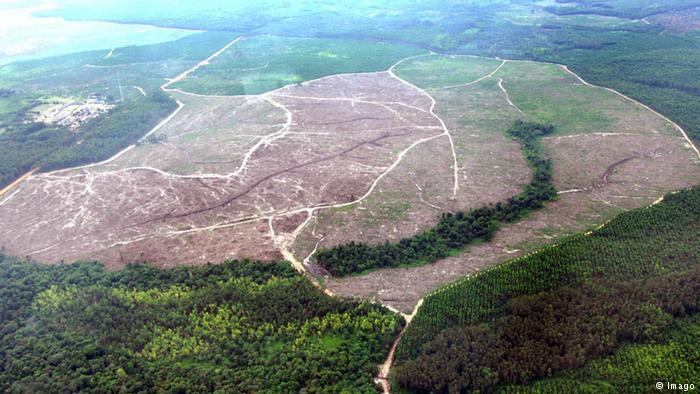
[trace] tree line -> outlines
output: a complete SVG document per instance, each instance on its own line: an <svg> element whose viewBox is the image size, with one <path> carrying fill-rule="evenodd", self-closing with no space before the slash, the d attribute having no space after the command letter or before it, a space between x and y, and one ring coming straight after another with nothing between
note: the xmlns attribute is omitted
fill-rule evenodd
<svg viewBox="0 0 700 394"><path fill-rule="evenodd" d="M322 250L317 255L317 262L333 275L341 276L377 268L395 267L405 264L416 264L432 262L445 257L452 251L460 249L479 239L488 240L498 228L498 224L515 221L531 210L543 207L545 202L556 198L556 191L552 183L552 174L551 161L543 156L539 141L542 136L552 133L555 129L555 125L526 122L518 120L507 130L507 134L521 144L525 157L533 172L531 182L524 187L522 192L504 202L500 202L466 212L444 213L435 227L414 236L402 239L397 243L387 243L376 245L355 242Z"/></svg>
<svg viewBox="0 0 700 394"><path fill-rule="evenodd" d="M176 103L163 92L155 91L145 97L141 97L121 103L107 113L84 124L76 132L65 127L36 122L26 123L27 114L24 110L7 117L3 122L4 132L0 134L0 188L5 186L33 168L40 168L45 171L67 168L105 160L139 139L176 108Z"/></svg>
<svg viewBox="0 0 700 394"><path fill-rule="evenodd" d="M676 319L699 312L697 293L700 276L700 250L696 247L700 234L700 186L666 195L661 203L620 214L605 225L589 234L578 234L524 257L509 261L442 288L427 297L396 349L396 375L401 385L423 392L435 392L479 390L490 391L508 384L523 384L564 371L578 368L594 358L608 355L627 343L653 343L665 340L665 332ZM630 364L621 362L614 365L621 370L633 368Z"/></svg>

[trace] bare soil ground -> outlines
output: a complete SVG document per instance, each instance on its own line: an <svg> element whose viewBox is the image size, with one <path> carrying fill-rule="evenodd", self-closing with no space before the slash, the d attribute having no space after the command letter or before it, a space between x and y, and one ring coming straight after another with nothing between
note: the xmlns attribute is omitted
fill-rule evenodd
<svg viewBox="0 0 700 394"><path fill-rule="evenodd" d="M41 261L52 262L99 258L111 267L118 267L135 260L148 260L163 266L217 262L231 257L280 258L285 233L296 229L316 210L360 199L403 151L422 140L439 136L444 132L429 110L431 100L385 72L331 77L257 96L222 98L204 98L180 93L184 108L157 133L164 136L159 144L144 144L103 165L34 176L20 186L18 192L0 205L0 216L5 224L0 232L0 242L11 254L28 255Z"/></svg>
<svg viewBox="0 0 700 394"><path fill-rule="evenodd" d="M51 263L81 259L98 259L115 269L133 261L149 260L163 267L221 261L231 258L287 259L319 276L325 273L312 261L315 250L352 241L373 242L395 241L433 226L442 212L468 209L516 195L531 176L518 144L504 136L504 130L519 118L556 123L559 132L542 143L554 163L555 184L562 194L545 209L500 230L492 242L474 246L460 254L422 267L385 270L343 279L326 278L325 286L338 295L375 297L407 313L424 294L471 272L529 251L565 235L600 224L617 212L647 204L669 191L700 182L700 162L678 129L660 116L612 92L589 86L555 65L453 56L432 66L433 55L407 60L386 72L332 76L254 96L206 96L170 91L184 106L153 135L156 141L142 144L103 164L33 176L0 200L0 242L10 254L25 255ZM443 80L434 76L447 66L462 68Z"/></svg>
<svg viewBox="0 0 700 394"><path fill-rule="evenodd" d="M543 140L545 150L554 163L555 185L563 192L558 200L517 223L503 227L491 242L473 246L460 254L425 266L382 270L359 276L326 279L325 285L338 295L375 298L405 313L410 313L418 300L434 289L483 268L528 252L568 234L588 229L603 222L616 213L648 204L667 192L700 182L700 162L679 131L663 119L640 106L602 89L586 86L557 66L522 62L509 62L491 78L479 82L452 96L429 90L437 100L437 110L447 124L468 124L487 125L469 129L483 140L492 141L501 150L481 149L471 150L468 143L458 149L461 154L469 150L470 156L463 154L459 156L460 167L464 161L487 164L496 157L511 165L502 173L487 170L487 166L474 166L470 173L461 168L466 179L471 173L476 180L473 190L463 194L461 207L486 202L483 195L497 197L498 185L502 185L502 192L517 193L517 187L528 180L528 169L503 148L506 144L498 140L509 123L497 125L479 121L479 115L485 117L478 104L465 105L464 95L469 95L469 88L474 89L473 94L490 87L504 96L500 106L492 106L490 114L501 114L504 122L512 122L521 109L525 119L553 122L559 126L558 134ZM506 93L512 100L515 112L507 112ZM483 91L477 101L481 106L490 101ZM493 84L492 79L499 79L504 90ZM466 119L454 119L469 113ZM469 184L465 179L463 189L467 189Z"/></svg>
<svg viewBox="0 0 700 394"><path fill-rule="evenodd" d="M464 210L504 200L520 191L521 187L530 180L530 171L523 157L518 143L506 137L504 131L518 117L492 80L469 86L427 91L437 100L436 113L444 120L453 138L457 155L459 190L453 194L452 159L448 138L435 139L410 152L389 175L383 179L369 198L353 206L319 212L317 221L300 235L295 249L299 255L306 256L315 247L330 247L352 241L379 243L386 241L396 241L434 226L443 212Z"/></svg>

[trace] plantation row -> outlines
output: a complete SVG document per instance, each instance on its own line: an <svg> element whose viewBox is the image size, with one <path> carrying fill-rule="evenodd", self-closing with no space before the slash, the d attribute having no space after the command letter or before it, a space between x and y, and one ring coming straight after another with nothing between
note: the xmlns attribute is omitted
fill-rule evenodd
<svg viewBox="0 0 700 394"><path fill-rule="evenodd" d="M528 371L525 358L512 365L493 362L502 367L489 369L494 376L460 376L451 378L430 376L416 377L419 371L433 370L437 366L436 355L451 351L446 344L467 343L480 329L479 340L492 343L490 357L498 356L497 346L503 346L505 357L513 357L517 343L507 341L497 333L503 319L513 319L514 307L522 297L537 294L555 294L549 305L558 305L558 298L565 298L566 291L583 291L600 287L608 289L593 299L603 299L621 310L624 306L615 304L621 296L614 290L616 282L643 281L635 284L649 294L660 291L669 299L691 304L697 301L697 292L684 293L680 285L663 286L671 280L684 281L691 269L697 271L700 254L697 242L700 237L700 186L668 196L659 204L621 214L603 227L587 235L573 236L555 245L484 271L439 290L427 297L397 348L397 380L417 390L438 390L438 383L487 379L486 388L501 382L526 382L534 378L551 375L554 371L580 367L587 357L607 354L621 344L636 339L608 332L599 343L603 348L596 351L584 351L585 357L572 355L568 361L563 361L554 368L531 372L519 378L506 372L515 365L519 371ZM658 305L664 297L646 298L642 292L638 305L648 304L650 309L636 310L627 317L638 325L638 319L650 318L647 327L664 328L670 318L693 312L693 308L680 308L672 303ZM529 331L534 336L521 341L535 343L538 336L544 335L542 327L556 327L556 323L565 313L565 303L554 310L562 310L561 315L543 322L545 308L522 314L536 316L534 324L540 329ZM606 311L595 310L596 301L587 307L570 313L571 319L593 324L596 319L613 319L616 313L604 318ZM624 321L612 325L610 320L594 329L589 327L588 335L594 336L610 327L620 327ZM576 337L575 327L561 324L561 332L554 332L551 336ZM543 345L529 350L526 354L545 354L547 347ZM478 326L494 321L501 322L485 329ZM514 333L528 332L521 325ZM561 349L569 351L572 347L562 345ZM458 370L469 371L463 364ZM477 365L488 365L482 359ZM547 365L545 358L539 364ZM472 357L468 362L477 363ZM636 338L649 339L654 336Z"/></svg>
<svg viewBox="0 0 700 394"><path fill-rule="evenodd" d="M105 272L99 263L78 263L67 266L46 266L0 256L0 380L0 392L193 392L261 392L272 388L280 392L334 392L377 391L372 380L378 365L385 357L391 342L403 324L401 317L377 305L336 299L324 294L285 263L271 264L260 262L234 261L197 268L162 270L146 265L133 265L118 272Z"/></svg>
<svg viewBox="0 0 700 394"><path fill-rule="evenodd" d="M518 121L507 130L508 135L520 142L527 161L533 169L533 176L531 181L519 195L509 198L506 203L501 202L469 211L443 214L438 224L433 228L412 237L405 238L398 242L375 245L354 242L329 249L321 250L317 255L317 262L336 277L373 269L433 262L447 256L452 251L460 249L479 239L488 240L496 230L498 222L511 222L523 216L527 211L543 207L544 202L554 199L557 193L552 183L551 161L543 158L539 143L540 137L554 132L554 126Z"/></svg>

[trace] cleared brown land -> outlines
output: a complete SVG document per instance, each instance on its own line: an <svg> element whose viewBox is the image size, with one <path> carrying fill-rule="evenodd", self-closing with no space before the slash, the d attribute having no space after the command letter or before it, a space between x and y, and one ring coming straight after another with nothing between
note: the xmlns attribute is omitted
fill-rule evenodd
<svg viewBox="0 0 700 394"><path fill-rule="evenodd" d="M461 197L473 206L489 201L487 197L498 198L498 193L480 192L480 187L494 192L502 184L501 194L515 189L528 180L529 172L522 162L514 159L499 140L505 127L518 116L528 119L556 123L559 127L558 135L547 138L543 143L554 164L555 185L563 192L558 200L523 220L500 229L491 242L473 246L459 255L420 267L380 270L360 276L326 280L325 285L338 295L373 297L408 314L422 296L442 285L509 258L524 254L567 234L584 230L600 224L616 213L648 204L667 192L700 183L700 164L697 156L677 129L659 116L624 98L599 88L586 86L558 66L523 62L509 62L490 78L471 85L447 89L453 95L446 95L442 89L427 90L437 101L436 110L448 125L453 125L452 133L454 137L475 135L501 148L495 152L489 149L471 150L471 155L459 156L460 169L465 167L464 162L482 163L481 167L473 167L474 187ZM500 106L494 106L499 101L494 98L492 109L503 116L505 124L486 123L479 117L480 111L472 111L489 102L486 91L494 91L501 94ZM465 106L463 97L478 94L481 100ZM430 75L430 59L420 59L425 65L425 75ZM461 190L469 188L469 172L464 172L465 179ZM368 216L377 215L368 206L361 214ZM510 166L491 164L494 156ZM390 187L388 179L376 188ZM319 227L315 232L319 238L325 234ZM493 170L494 165L505 169L502 173ZM424 206L416 204L414 210L426 210ZM401 166L416 165L411 160ZM391 237L386 233L378 239ZM352 226L344 223L340 229ZM462 152L470 147L459 147Z"/></svg>
<svg viewBox="0 0 700 394"><path fill-rule="evenodd" d="M526 252L566 234L600 224L617 212L647 204L669 191L700 182L699 159L678 130L660 116L612 92L589 86L556 65L456 57L440 61L440 67L464 67L453 75L434 72L431 56L408 60L388 72L331 76L257 96L213 97L170 91L185 106L155 133L158 142L144 143L101 165L32 176L0 202L0 242L10 254L27 255L46 262L98 259L117 269L132 261L148 260L162 266L223 261L228 258L289 259L298 267L322 276L324 272L313 263L313 251L355 240L366 242L394 241L433 226L442 212L468 209L516 195L531 175L517 143L506 138L503 131L518 118L557 123L559 133L542 141L553 162L556 186L564 193L545 209L499 231L492 242L475 246L457 256L421 267L386 270L344 279L326 278L325 285L336 294L376 298L407 313L424 294L471 272ZM410 73L402 74L402 65L410 66Z"/></svg>
<svg viewBox="0 0 700 394"><path fill-rule="evenodd" d="M517 112L510 108L494 81L485 81L476 86L428 91L438 102L435 111L445 122L454 141L458 167L458 190L453 194L452 155L447 138L435 139L410 152L392 172L379 183L372 195L358 204L340 209L319 212L317 221L300 235L296 251L305 257L322 237L318 247L328 247L352 241L374 242L395 241L434 226L443 212L469 209L504 200L520 191L521 187L530 180L530 171L523 157L518 143L507 138L504 131L517 117Z"/></svg>
<svg viewBox="0 0 700 394"><path fill-rule="evenodd" d="M443 131L438 121L429 112L431 100L385 72L330 77L259 96L222 98L178 94L185 106L171 121L155 134L164 136L159 144L143 144L102 165L36 176L29 179L14 196L0 204L0 216L5 224L0 232L0 242L11 254L31 256L41 261L54 262L98 258L114 268L135 260L148 260L163 266L221 261L231 257L278 258L294 237L289 237L315 210L360 199L404 151L423 140L440 137Z"/></svg>

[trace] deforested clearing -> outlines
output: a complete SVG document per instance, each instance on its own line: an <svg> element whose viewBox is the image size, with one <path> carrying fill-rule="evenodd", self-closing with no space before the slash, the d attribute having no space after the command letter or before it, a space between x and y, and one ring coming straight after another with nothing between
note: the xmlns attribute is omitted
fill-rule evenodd
<svg viewBox="0 0 700 394"><path fill-rule="evenodd" d="M211 96L170 89L168 93L182 104L177 113L139 145L99 165L34 175L0 201L0 217L6 225L0 232L0 243L11 253L53 263L94 257L114 268L144 259L160 266L217 262L233 258L277 259L293 255L298 267L323 275L314 262L314 251L350 242L394 242L434 226L443 212L460 211L506 200L529 182L531 173L517 143L503 132L517 119L557 124L557 132L542 141L544 151L553 163L555 187L563 193L544 209L499 230L491 242L473 246L454 256L421 267L390 269L348 278L325 280L326 286L338 294L376 297L391 306L408 312L423 294L473 271L526 252L561 236L604 222L615 213L648 204L665 193L699 182L698 157L674 125L646 108L608 90L587 85L558 65L461 56L426 55L407 58L385 71L328 76L255 95ZM457 69L445 80L433 77L447 66Z"/></svg>

